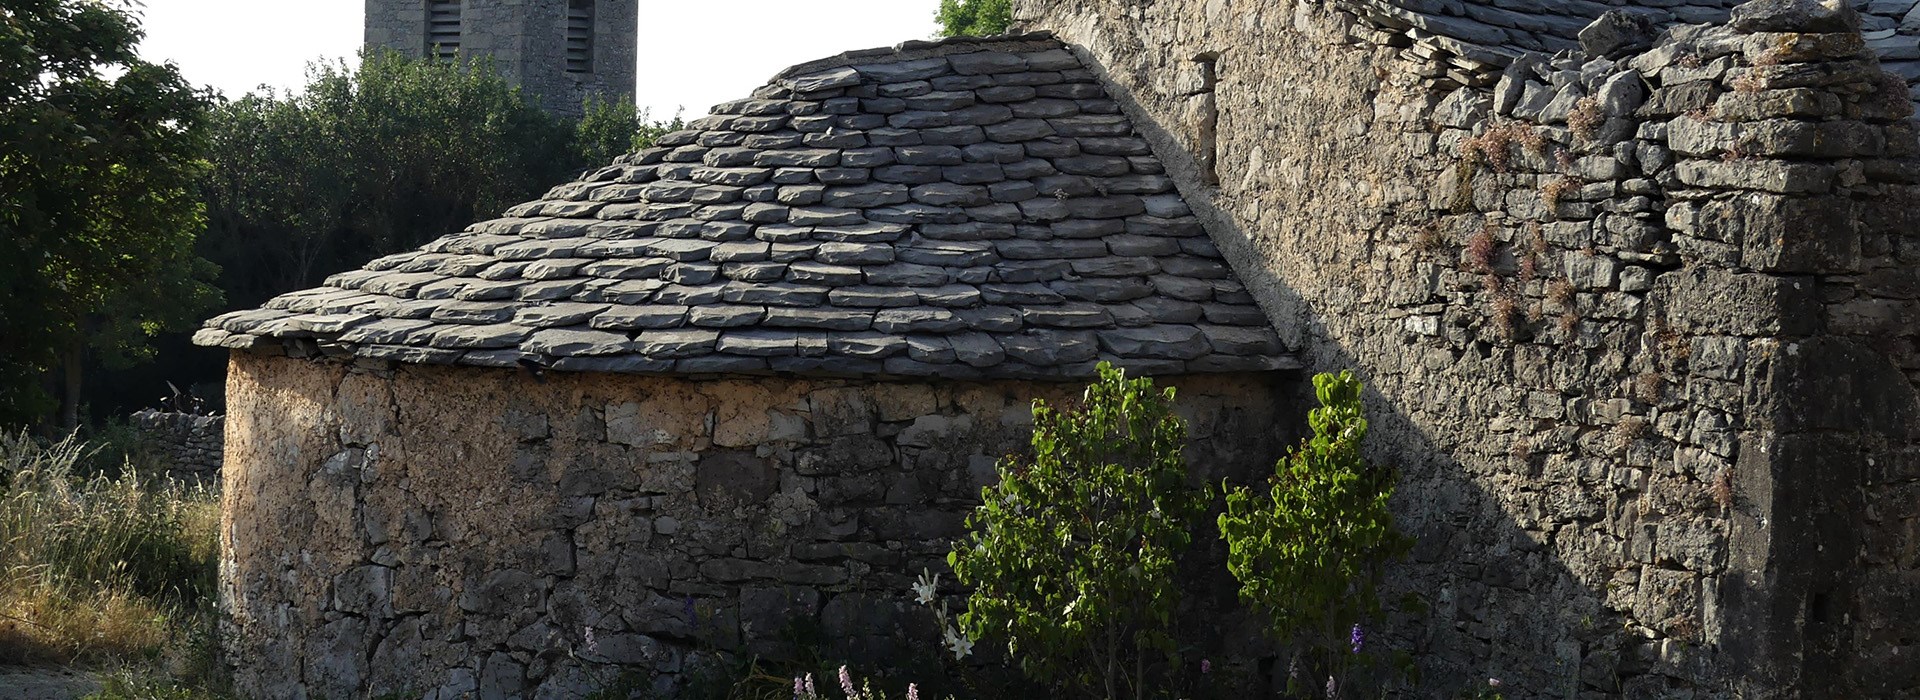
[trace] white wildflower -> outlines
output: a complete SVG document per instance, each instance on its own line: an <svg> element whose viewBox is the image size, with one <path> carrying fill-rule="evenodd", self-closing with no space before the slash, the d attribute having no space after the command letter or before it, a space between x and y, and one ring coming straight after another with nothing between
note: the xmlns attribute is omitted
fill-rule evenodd
<svg viewBox="0 0 1920 700"><path fill-rule="evenodd" d="M929 572L924 568L917 581L912 587L918 603L924 606L934 601L939 578L938 574L929 576Z"/></svg>
<svg viewBox="0 0 1920 700"><path fill-rule="evenodd" d="M975 643L965 635L960 633L951 626L945 629L945 643L956 659L963 659L970 654Z"/></svg>

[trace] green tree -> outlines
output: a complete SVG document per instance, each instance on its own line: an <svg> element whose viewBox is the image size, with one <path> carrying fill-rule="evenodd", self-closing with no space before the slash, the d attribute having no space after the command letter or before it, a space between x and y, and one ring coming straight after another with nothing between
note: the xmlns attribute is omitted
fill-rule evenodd
<svg viewBox="0 0 1920 700"><path fill-rule="evenodd" d="M945 37L968 36L993 36L1007 33L1012 20L1011 0L941 0L936 18L940 26L939 35Z"/></svg>
<svg viewBox="0 0 1920 700"><path fill-rule="evenodd" d="M958 580L974 588L959 622L967 636L1003 641L1024 672L1041 683L1068 680L1095 698L1144 697L1150 690L1148 665L1173 655L1172 618L1180 597L1175 578L1175 558L1190 545L1192 527L1207 505L1205 490L1188 486L1182 456L1186 427L1173 411L1174 389L1155 390L1150 379L1127 379L1123 372L1101 363L1099 380L1087 389L1080 406L1059 410L1035 401L1031 458L1008 457L998 464L1000 482L982 490L982 503L968 518L969 533L948 557Z"/></svg>
<svg viewBox="0 0 1920 700"><path fill-rule="evenodd" d="M369 259L422 244L534 196L584 167L571 151L571 127L541 110L485 64L413 60L383 50L365 56L355 71L343 63L317 63L299 94L253 94L219 105L213 116L212 168L202 187L211 218L204 251L229 272L220 281L238 307L256 304L273 295L317 284L325 275L357 267Z"/></svg>
<svg viewBox="0 0 1920 700"><path fill-rule="evenodd" d="M637 108L631 98L623 97L616 101L609 101L590 95L583 104L582 116L574 122L573 146L576 162L588 165L608 163L622 155L652 146L659 138L667 133L684 128L684 122L678 113L669 121L653 121L649 112Z"/></svg>
<svg viewBox="0 0 1920 700"><path fill-rule="evenodd" d="M218 106L212 117L212 168L203 185L211 223L203 250L228 272L220 281L237 308L252 305L278 294L315 285L327 275L357 267L372 258L418 246L500 212L655 139L680 122L651 122L628 101L588 100L582 117L573 121L550 115L482 60L457 62L411 59L387 50L364 55L356 69L344 63L320 63L310 69L307 84L298 93L251 94Z"/></svg>
<svg viewBox="0 0 1920 700"><path fill-rule="evenodd" d="M1223 540L1228 546L1228 569L1241 585L1240 599L1267 614L1272 636L1297 646L1314 678L1340 674L1352 667L1363 646L1360 626L1380 613L1377 587L1387 562L1405 552L1410 542L1396 531L1389 505L1396 476L1390 469L1367 464L1360 451L1368 427L1361 401L1362 383L1349 372L1316 374L1313 381L1320 407L1308 413L1313 435L1277 464L1268 492L1262 495L1245 488L1227 489L1226 510L1217 520Z"/></svg>
<svg viewBox="0 0 1920 700"><path fill-rule="evenodd" d="M208 283L214 269L192 252L203 218L193 185L204 168L202 123L208 97L188 86L174 67L141 61L134 50L143 34L126 6L83 0L11 0L0 7L0 330L0 422L45 420L57 392L62 423L76 424L84 368L90 361L120 366L146 357L149 338L163 331L189 328L219 297Z"/></svg>

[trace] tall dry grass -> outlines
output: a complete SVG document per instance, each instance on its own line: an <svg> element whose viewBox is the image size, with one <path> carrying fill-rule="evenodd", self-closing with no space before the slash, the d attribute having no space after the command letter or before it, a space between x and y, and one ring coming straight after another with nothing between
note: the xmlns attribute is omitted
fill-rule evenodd
<svg viewBox="0 0 1920 700"><path fill-rule="evenodd" d="M163 664L187 672L212 669L213 598L217 567L218 502L207 489L145 479L132 463L106 471L88 462L98 451L72 437L48 445L24 433L0 435L0 663L122 663Z"/></svg>

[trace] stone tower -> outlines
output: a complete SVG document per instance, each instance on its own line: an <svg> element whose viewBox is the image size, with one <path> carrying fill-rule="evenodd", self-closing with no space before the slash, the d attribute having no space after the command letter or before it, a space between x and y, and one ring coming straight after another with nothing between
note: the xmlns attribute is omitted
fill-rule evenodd
<svg viewBox="0 0 1920 700"><path fill-rule="evenodd" d="M543 107L556 114L577 115L584 99L593 94L611 100L633 95L636 68L637 0L365 0L365 46L369 49L388 48L416 58L431 53L449 58L457 54L491 57L501 74L533 95Z"/></svg>

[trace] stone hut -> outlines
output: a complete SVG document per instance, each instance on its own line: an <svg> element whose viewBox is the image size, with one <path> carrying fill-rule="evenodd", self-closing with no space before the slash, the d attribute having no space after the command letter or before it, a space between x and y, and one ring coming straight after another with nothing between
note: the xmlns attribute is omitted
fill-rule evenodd
<svg viewBox="0 0 1920 700"><path fill-rule="evenodd" d="M1370 457L1400 469L1395 517L1418 543L1388 574L1390 614L1367 643L1413 656L1407 697L1471 696L1499 677L1506 697L1665 698L1912 697L1920 693L1920 159L1913 114L1920 72L1920 11L1913 0L1015 0L1016 28L1054 36L912 44L800 66L662 144L462 233L212 324L198 339L234 348L227 453L228 555L225 583L245 687L272 695L394 689L565 694L586 669L570 654L596 629L598 656L670 675L696 653L780 651L767 626L814 620L848 654L881 654L917 637L897 591L920 567L931 567L995 454L1020 447L1027 400L1064 395L1103 357L1177 384L1195 428L1194 464L1210 478L1266 468L1298 419L1297 372L1355 368L1369 384Z"/></svg>
<svg viewBox="0 0 1920 700"><path fill-rule="evenodd" d="M435 697L579 697L610 664L655 675L665 687L703 653L791 654L792 629L818 628L837 654L882 659L939 637L906 601L914 573L937 568L999 456L1025 447L1032 399L1071 400L1103 360L1176 386L1194 438L1189 458L1206 479L1262 473L1282 451L1279 402L1296 362L1183 199L1153 151L1082 61L1047 34L858 51L788 69L767 86L641 151L461 232L209 323L195 341L233 349L227 391L223 597L231 616L227 640L242 692L263 697L354 697L401 691Z"/></svg>

